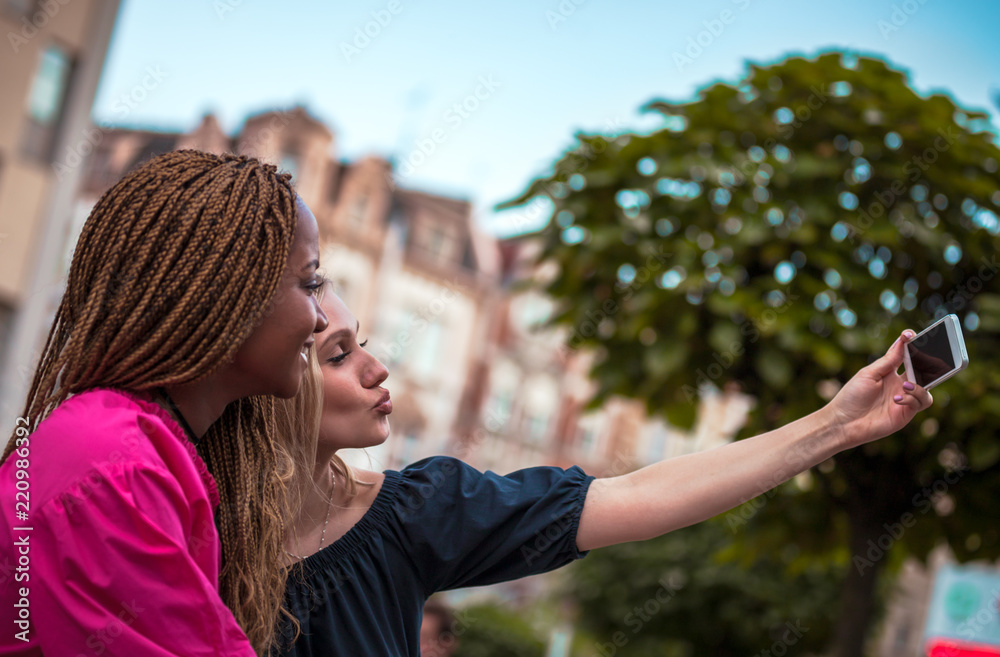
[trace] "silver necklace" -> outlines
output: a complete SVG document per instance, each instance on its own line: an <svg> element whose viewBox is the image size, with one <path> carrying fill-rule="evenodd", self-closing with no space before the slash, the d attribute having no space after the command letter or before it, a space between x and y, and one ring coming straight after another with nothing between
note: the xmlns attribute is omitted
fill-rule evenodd
<svg viewBox="0 0 1000 657"><path fill-rule="evenodd" d="M325 534L330 515L336 483L335 474L331 466L331 478L332 482L327 513L325 519L317 552L322 549L325 539ZM286 554L301 561L308 557L296 555L287 550L284 550ZM298 543L297 536L293 528L293 536L295 539L297 545Z"/></svg>

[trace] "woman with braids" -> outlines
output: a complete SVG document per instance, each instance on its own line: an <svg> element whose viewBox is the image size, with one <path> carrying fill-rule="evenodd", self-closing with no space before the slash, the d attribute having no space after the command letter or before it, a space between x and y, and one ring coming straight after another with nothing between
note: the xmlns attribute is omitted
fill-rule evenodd
<svg viewBox="0 0 1000 657"><path fill-rule="evenodd" d="M388 437L392 405L384 384L389 372L358 343L358 322L340 299L331 293L321 301L330 323L316 338L317 362L298 396L303 412L298 432L286 438L301 460L310 453L316 456L300 470L315 473L305 485L301 515L287 536L286 549L291 566L286 603L300 626L284 621L280 654L300 657L330 655L416 657L419 653L422 606L435 591L493 583L551 570L581 557L594 548L654 537L716 516L844 450L884 436L901 428L932 402L929 392L905 382L897 373L912 331L907 330L880 359L859 371L826 407L779 429L703 452L670 459L622 476L595 480L576 466L566 470L550 467L527 468L504 476L479 472L453 457L427 458L402 470L379 473L353 470L335 455L338 449L378 445Z"/></svg>
<svg viewBox="0 0 1000 657"><path fill-rule="evenodd" d="M2 457L0 468L0 563L8 567L0 575L0 655L253 655L266 650L280 615L284 573L272 566L280 559L289 499L285 491L291 460L270 441L280 418L274 397L292 398L300 387L314 333L326 327L327 319L317 303L318 231L314 217L295 195L288 176L252 158L180 150L153 158L123 178L101 197L86 222L76 246L65 291L35 373L23 413ZM15 501L23 501L24 516L14 518ZM218 531L212 516L221 503Z"/></svg>

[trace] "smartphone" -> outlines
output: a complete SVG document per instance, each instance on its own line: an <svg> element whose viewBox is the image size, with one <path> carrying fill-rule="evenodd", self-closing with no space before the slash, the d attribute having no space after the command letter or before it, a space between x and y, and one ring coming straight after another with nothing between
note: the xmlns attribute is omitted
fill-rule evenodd
<svg viewBox="0 0 1000 657"><path fill-rule="evenodd" d="M904 363L906 378L927 390L932 388L966 368L969 362L959 320L955 314L949 314L930 325L907 344L904 353Z"/></svg>

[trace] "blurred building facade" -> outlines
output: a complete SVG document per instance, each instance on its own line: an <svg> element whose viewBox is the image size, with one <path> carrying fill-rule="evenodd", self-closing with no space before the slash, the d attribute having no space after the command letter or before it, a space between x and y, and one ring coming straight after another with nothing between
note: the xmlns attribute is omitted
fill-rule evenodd
<svg viewBox="0 0 1000 657"><path fill-rule="evenodd" d="M255 155L292 174L296 188L316 216L320 229L322 267L337 292L360 321L359 340L370 339L368 347L391 371L386 386L393 394L392 433L385 445L345 456L359 467L398 468L430 455L452 453L480 468L505 472L536 464L579 465L596 475L621 474L666 457L703 449L725 442L738 429L750 407L750 399L733 391L703 398L699 423L693 432L682 432L647 417L641 402L616 398L596 411L583 411L595 388L587 376L593 353L566 349L564 329L537 329L553 311L552 302L536 291L512 291L518 281L541 274L530 265L538 244L529 238L499 242L478 229L469 201L400 188L393 182L391 161L369 156L350 163L336 158L335 134L302 108L251 115L235 137L228 137L210 114L189 134L108 128L89 161L74 213L76 233L100 195L126 172L155 154L182 148Z"/></svg>
<svg viewBox="0 0 1000 657"><path fill-rule="evenodd" d="M0 77L3 81L3 101L0 105L0 374L0 419L3 427L12 427L15 414L21 410L29 383L28 377L62 292L63 271L59 257L68 239L67 222L80 174L79 165L90 149L96 133L90 121L90 113L119 6L118 0L81 0L67 1L0 0L0 33L5 34L4 54L0 59Z"/></svg>

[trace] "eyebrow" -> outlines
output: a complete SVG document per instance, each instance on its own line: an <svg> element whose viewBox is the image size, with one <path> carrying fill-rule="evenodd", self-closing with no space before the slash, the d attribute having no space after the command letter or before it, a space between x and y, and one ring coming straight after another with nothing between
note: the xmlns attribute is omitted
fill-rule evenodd
<svg viewBox="0 0 1000 657"><path fill-rule="evenodd" d="M347 328L343 328L333 333L326 338L323 343L324 350L330 343L340 339L347 336L351 334L351 330ZM360 322L358 321L355 333L357 333L360 327Z"/></svg>
<svg viewBox="0 0 1000 657"><path fill-rule="evenodd" d="M319 267L319 259L314 259L308 263L303 267L301 271L304 272L310 269Z"/></svg>

